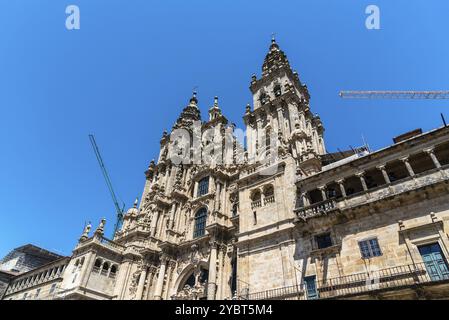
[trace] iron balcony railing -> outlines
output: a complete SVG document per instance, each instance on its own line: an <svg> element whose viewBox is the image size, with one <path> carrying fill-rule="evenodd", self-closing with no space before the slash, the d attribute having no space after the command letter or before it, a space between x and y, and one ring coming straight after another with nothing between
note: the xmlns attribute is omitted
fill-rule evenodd
<svg viewBox="0 0 449 320"><path fill-rule="evenodd" d="M449 280L449 274L439 273L429 274L424 263L418 263L416 264L406 265L377 270L372 270L368 273L359 273L346 276L332 278L316 281L316 287L311 289L309 285L307 290L303 284L293 286L278 288L260 292L240 294L239 298L246 300L278 300L291 299L306 300L308 296L318 299L330 299L353 295L368 294L375 291L392 290L405 288L428 283L435 283Z"/></svg>
<svg viewBox="0 0 449 320"><path fill-rule="evenodd" d="M415 264L400 266L377 270L373 270L369 273L360 273L347 276L327 279L317 282L318 294L320 298L330 298L348 295L355 295L372 291L380 290L397 289L403 287L408 287L414 285L439 281L445 280L449 280L449 274L429 274L424 263Z"/></svg>
<svg viewBox="0 0 449 320"><path fill-rule="evenodd" d="M300 285L295 285L293 286L283 287L260 292L253 293L249 294L241 295L241 299L250 300L277 300L290 298L294 298L301 299L304 293Z"/></svg>

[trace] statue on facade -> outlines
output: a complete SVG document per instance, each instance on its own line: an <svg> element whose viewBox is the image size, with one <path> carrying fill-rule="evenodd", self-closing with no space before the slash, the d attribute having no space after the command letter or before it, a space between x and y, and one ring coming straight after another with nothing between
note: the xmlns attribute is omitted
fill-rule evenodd
<svg viewBox="0 0 449 320"><path fill-rule="evenodd" d="M102 218L99 225L96 230L95 233L97 235L102 236L104 235L104 231L106 220L105 218Z"/></svg>
<svg viewBox="0 0 449 320"><path fill-rule="evenodd" d="M92 227L91 224L90 220L85 227L84 226L83 232L79 240L80 242L83 241L87 240L89 236L90 231Z"/></svg>

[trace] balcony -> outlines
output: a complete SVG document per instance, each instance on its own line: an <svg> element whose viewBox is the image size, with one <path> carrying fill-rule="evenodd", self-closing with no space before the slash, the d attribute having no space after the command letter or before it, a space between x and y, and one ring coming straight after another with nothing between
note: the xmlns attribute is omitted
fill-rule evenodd
<svg viewBox="0 0 449 320"><path fill-rule="evenodd" d="M370 273L359 273L346 276L331 278L316 282L317 289L316 291L317 299L331 299L346 298L367 295L373 295L406 289L416 290L418 288L423 289L427 285L437 285L449 283L449 274L437 276L428 273L424 263L416 263L418 264L405 265L378 270ZM248 300L280 300L289 299L306 300L307 296L304 289L304 284L286 287L248 294L246 292L240 295L239 299Z"/></svg>
<svg viewBox="0 0 449 320"><path fill-rule="evenodd" d="M252 209L257 208L262 206L262 202L259 198L259 200L252 201L251 206Z"/></svg>
<svg viewBox="0 0 449 320"><path fill-rule="evenodd" d="M447 184L449 179L449 165L445 165L440 168L435 168L410 176L385 184L374 187L351 194L344 197L333 198L323 201L321 201L306 207L298 207L294 210L297 216L295 220L297 222L321 216L329 213L335 210L343 211L365 205L396 198L400 195L434 186L442 183Z"/></svg>
<svg viewBox="0 0 449 320"><path fill-rule="evenodd" d="M424 263L417 263L417 264L407 265L383 269L375 271L370 274L364 273L355 274L348 276L328 279L318 283L318 289L319 297L323 299L364 294L374 291L382 291L407 288L415 285L449 280L449 275L445 275L441 277L437 277L430 275L427 271Z"/></svg>
<svg viewBox="0 0 449 320"><path fill-rule="evenodd" d="M239 298L245 300L282 300L290 298L295 298L302 301L304 295L304 291L302 290L300 285L295 285L291 286L280 288L259 292L248 294L241 295Z"/></svg>
<svg viewBox="0 0 449 320"><path fill-rule="evenodd" d="M275 202L275 198L273 193L272 195L265 196L264 201L264 205L269 205L267 204L273 203Z"/></svg>
<svg viewBox="0 0 449 320"><path fill-rule="evenodd" d="M337 203L335 199L331 199L323 201L322 201L312 205L303 208L299 208L295 209L297 217L296 220L300 219L304 221L308 219L327 214L333 211L338 210Z"/></svg>

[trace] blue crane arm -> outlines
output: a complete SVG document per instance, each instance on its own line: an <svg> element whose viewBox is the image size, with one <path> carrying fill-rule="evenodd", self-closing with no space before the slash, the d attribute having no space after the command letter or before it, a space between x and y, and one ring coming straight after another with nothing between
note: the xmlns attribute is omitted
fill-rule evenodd
<svg viewBox="0 0 449 320"><path fill-rule="evenodd" d="M117 220L114 229L113 238L119 229L121 226L123 219L123 209L120 208L118 202L117 198L115 193L109 176L100 153L98 146L93 135L91 134L90 133L89 138L91 143L95 154L103 174L106 184L108 188L114 204L116 210L117 216Z"/></svg>

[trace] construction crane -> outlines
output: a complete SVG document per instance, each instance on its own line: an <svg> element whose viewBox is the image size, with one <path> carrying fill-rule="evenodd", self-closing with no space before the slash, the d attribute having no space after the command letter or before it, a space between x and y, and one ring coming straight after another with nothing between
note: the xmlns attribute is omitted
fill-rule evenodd
<svg viewBox="0 0 449 320"><path fill-rule="evenodd" d="M449 91L340 91L339 94L340 97L346 99L423 99L427 100L432 99L449 99Z"/></svg>
<svg viewBox="0 0 449 320"><path fill-rule="evenodd" d="M90 133L89 138L93 148L104 177L106 183L113 201L115 208L117 216L116 217L116 222L114 226L114 230L113 232L112 239L114 238L117 232L121 227L123 220L125 205L124 203L122 210L119 206L117 198L107 171L102 158L98 147L95 140L94 136Z"/></svg>

